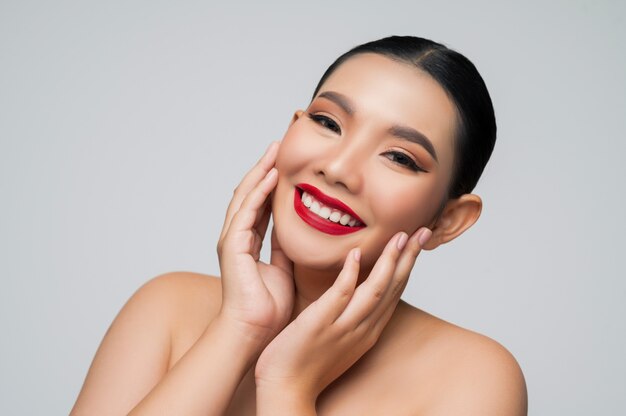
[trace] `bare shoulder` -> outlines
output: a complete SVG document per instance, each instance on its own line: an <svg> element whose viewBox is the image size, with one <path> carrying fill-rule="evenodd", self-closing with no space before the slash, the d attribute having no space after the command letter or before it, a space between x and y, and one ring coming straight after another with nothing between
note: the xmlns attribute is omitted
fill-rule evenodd
<svg viewBox="0 0 626 416"><path fill-rule="evenodd" d="M153 292L152 296L158 304L168 307L170 320L168 324L171 342L168 364L168 369L172 367L193 344L199 337L213 319L218 313L221 306L221 279L217 277L193 272L178 271L160 275L148 282L142 290Z"/></svg>
<svg viewBox="0 0 626 416"><path fill-rule="evenodd" d="M191 272L169 272L151 279L136 290L119 312L106 332L91 364L84 383L71 414L76 415L88 414L95 415L102 414L106 408L111 414L126 414L140 399L144 397L172 366L172 357L178 353L181 334L200 334L219 310L221 299L221 284L218 278Z"/></svg>
<svg viewBox="0 0 626 416"><path fill-rule="evenodd" d="M192 272L184 271L176 271L160 275L150 280L139 289L139 292L147 292L149 296L154 297L156 301L166 301L168 305L176 311L173 315L174 319L183 317L190 318L189 313L198 312L202 316L208 316L208 318L219 310L221 303L221 279L214 276Z"/></svg>
<svg viewBox="0 0 626 416"><path fill-rule="evenodd" d="M126 307L134 303L138 306L154 313L159 313L162 318L161 322L165 323L174 340L179 332L184 331L190 327L206 327L221 308L221 279L217 277L188 271L174 271L159 275L151 279L139 288L129 301Z"/></svg>
<svg viewBox="0 0 626 416"><path fill-rule="evenodd" d="M215 276L187 271L174 271L162 274L155 277L146 282L138 291L151 290L162 291L164 288L166 293L178 295L187 295L211 296L215 294L219 297L220 278Z"/></svg>
<svg viewBox="0 0 626 416"><path fill-rule="evenodd" d="M517 360L503 345L486 336L453 324L408 305L407 308L409 325L419 331L421 340L418 348L414 350L412 362L417 373L428 380L429 399L422 402L420 414L433 415L461 414L466 415L502 415L521 416L527 414L527 393L525 379Z"/></svg>

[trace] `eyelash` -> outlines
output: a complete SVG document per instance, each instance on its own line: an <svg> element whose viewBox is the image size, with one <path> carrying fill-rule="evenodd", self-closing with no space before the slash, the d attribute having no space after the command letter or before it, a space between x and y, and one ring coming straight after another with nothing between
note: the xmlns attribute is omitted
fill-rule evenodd
<svg viewBox="0 0 626 416"><path fill-rule="evenodd" d="M308 115L313 121L334 132L338 134L341 134L341 130L337 123L335 121L328 117L322 115L318 115L312 114L309 113ZM329 127L328 123L335 127L333 128Z"/></svg>
<svg viewBox="0 0 626 416"><path fill-rule="evenodd" d="M404 153L399 151L390 151L383 154L387 157L387 158L397 164L415 172L421 171L426 172L423 168L422 170L411 157ZM341 129L335 121L328 117L321 115L307 113L310 119L311 119L316 123L338 134L341 134ZM397 161L399 160L404 162Z"/></svg>

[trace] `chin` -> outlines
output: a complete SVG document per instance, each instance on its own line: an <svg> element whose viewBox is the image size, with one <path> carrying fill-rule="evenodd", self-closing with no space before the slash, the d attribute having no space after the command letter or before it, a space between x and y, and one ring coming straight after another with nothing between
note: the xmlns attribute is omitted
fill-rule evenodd
<svg viewBox="0 0 626 416"><path fill-rule="evenodd" d="M293 204L293 188L280 182L272 197L272 217L275 235L285 255L294 263L302 267L323 271L335 270L340 271L351 248L357 245L358 241L346 241L346 237L330 236L316 230L306 223L296 214Z"/></svg>
<svg viewBox="0 0 626 416"><path fill-rule="evenodd" d="M302 219L296 212L294 205L294 186L280 181L272 197L272 219L277 240L286 256L296 265L313 270L340 272L351 249L360 246L362 251L361 262L361 271L366 270L371 267L382 251L386 240L382 236L374 234L366 227L356 232L340 235L332 235L315 228ZM373 240L380 241L380 244L374 244Z"/></svg>
<svg viewBox="0 0 626 416"><path fill-rule="evenodd" d="M274 221L276 237L284 253L293 263L303 267L323 271L335 270L339 272L342 268L351 246L345 249L332 249L305 235L296 232L290 227L282 227L280 221Z"/></svg>

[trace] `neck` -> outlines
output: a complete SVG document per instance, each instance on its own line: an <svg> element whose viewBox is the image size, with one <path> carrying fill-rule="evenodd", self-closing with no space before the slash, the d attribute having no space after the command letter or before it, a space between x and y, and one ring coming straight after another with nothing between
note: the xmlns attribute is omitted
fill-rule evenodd
<svg viewBox="0 0 626 416"><path fill-rule="evenodd" d="M300 313L321 296L332 286L342 269L333 269L325 270L313 269L294 264L293 272L295 289L295 297L293 310L291 320L295 319ZM368 270L362 269L356 285L360 284L369 273Z"/></svg>
<svg viewBox="0 0 626 416"><path fill-rule="evenodd" d="M295 288L295 297L293 310L290 322L294 320L300 313L321 296L332 286L341 270L325 270L311 269L294 264L293 272ZM390 334L403 322L402 317L411 315L411 311L424 315L424 313L399 299L397 306L394 306L394 312L389 322L381 334L377 344L383 345L382 340L389 338ZM361 271L357 283L357 287L369 274L371 268Z"/></svg>
<svg viewBox="0 0 626 416"><path fill-rule="evenodd" d="M294 264L293 270L295 289L295 300L291 320L295 319L303 310L316 300L331 287L340 271L336 270L318 270L308 268Z"/></svg>

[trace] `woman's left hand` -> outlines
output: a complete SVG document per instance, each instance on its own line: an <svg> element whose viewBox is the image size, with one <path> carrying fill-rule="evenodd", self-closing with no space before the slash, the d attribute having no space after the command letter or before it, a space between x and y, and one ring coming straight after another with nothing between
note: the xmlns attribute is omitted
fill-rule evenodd
<svg viewBox="0 0 626 416"><path fill-rule="evenodd" d="M394 311L407 282L417 256L432 232L423 226L409 238L403 231L390 239L366 280L356 288L359 272L360 252L358 248L352 249L347 256L344 266L333 285L317 300L309 305L297 318L281 331L263 351L257 362L255 373L257 388L257 406L264 397L278 398L282 401L292 399L296 402L314 404L317 397L330 383L341 375L375 344Z"/></svg>

